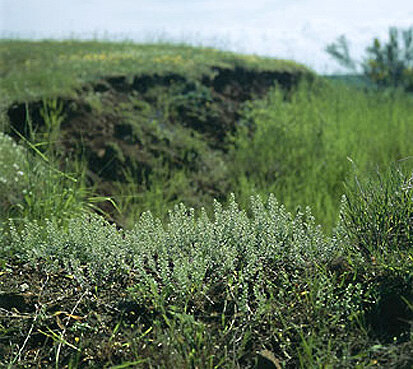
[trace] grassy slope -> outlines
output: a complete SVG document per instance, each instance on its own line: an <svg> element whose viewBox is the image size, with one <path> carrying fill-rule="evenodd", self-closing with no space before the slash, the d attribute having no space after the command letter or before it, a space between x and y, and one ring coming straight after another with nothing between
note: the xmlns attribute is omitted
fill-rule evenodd
<svg viewBox="0 0 413 369"><path fill-rule="evenodd" d="M0 286L4 315L0 320L0 366L13 367L36 365L40 367L82 368L106 367L167 368L259 368L262 358L256 353L263 349L269 350L283 368L410 368L412 347L411 313L405 302L412 303L411 200L412 184L408 177L381 178L373 186L354 186L343 208L343 220L336 238L331 239L322 233L309 213L291 216L271 198L266 207L256 198L241 212L233 201L227 209L216 204L213 216L208 219L204 213L195 216L190 209L176 208L164 225L146 213L132 231L119 230L94 216L78 217L83 194L69 181L63 181L60 172L31 160L7 138L0 136L1 158L13 158L0 163L5 178L0 183L0 205L12 203L21 212L23 231L18 226L0 235ZM109 46L89 43L37 43L1 42L2 53L9 52L9 58L1 57L4 64L2 104L53 95L72 94L78 86L103 74L123 74L149 71L193 73L198 76L209 71L209 66L216 65L232 68L240 63L256 68L302 70L292 64L260 59L252 60L234 55L185 47L112 45L112 61L106 61ZM353 103L347 92L343 98L327 92L310 100L297 94L290 103L275 94L253 107L248 116L258 127L259 134L252 148L255 168L261 163L267 165L258 174L272 172L268 164L282 164L283 155L269 163L274 129L285 129L282 153L296 150L297 141L312 153L312 144L321 151L321 159L345 153L347 132L328 128L327 124L354 122L354 138L361 135L355 130L358 119L366 124L361 132L375 132L381 139L370 146L381 148L384 141L390 153L394 148L389 138L399 123L409 125L409 104L387 110L394 102L390 98L377 113L377 96L360 100L351 118L345 120ZM140 66L124 57L115 68L114 55L146 49L146 64ZM292 167L290 178L299 175L301 185L307 182L299 152L288 164ZM386 131L379 128L390 116L393 123ZM323 151L317 140L334 146ZM161 62L155 63L155 52L162 53ZM169 49L175 59L164 59ZM192 64L182 54L193 55ZM55 55L60 46L61 62ZM377 131L369 131L377 120ZM285 119L277 121L280 111ZM245 152L237 153L247 161ZM310 168L307 173L321 174ZM355 115L364 111L362 119ZM0 227L9 228L5 221Z"/></svg>
<svg viewBox="0 0 413 369"><path fill-rule="evenodd" d="M63 109L63 129L55 135L66 151L76 151L82 138L90 170L99 178L99 194L121 195L115 198L125 213L138 213L149 208L166 210L173 203L182 201L191 206L205 205L215 198L223 198L229 192L223 153L225 137L234 129L241 104L244 100L266 92L277 76L291 78L312 72L294 62L242 55L210 49L166 44L145 45L93 42L47 42L1 41L0 46L3 78L0 105L7 108L12 104L28 102L39 101L37 113L29 108L31 117L40 141L47 141L41 116L42 99L53 97L71 98L77 106L74 112L69 105ZM121 87L105 83L109 90L104 92L95 91L93 86L106 78L119 76L126 78ZM10 123L23 133L26 116L23 112ZM154 75L167 75L170 81L142 80L135 84L134 77L147 78ZM132 174L132 183L126 188L124 172L136 168ZM121 127L134 133L119 136L118 132ZM113 183L115 179L123 182L120 189ZM143 192L146 196L135 198L134 194ZM135 202L130 210L129 198ZM159 192L163 193L163 201L159 200ZM105 152L104 158L99 158L100 152ZM116 155L119 151L121 161ZM138 91L143 84L143 91Z"/></svg>
<svg viewBox="0 0 413 369"><path fill-rule="evenodd" d="M122 139L106 136L104 142L115 142L126 159L126 167L148 168L146 177L137 184L136 178L141 173L133 173L134 179L127 187L122 182L120 190L111 188L103 192L121 195L115 200L126 209L124 213L168 208L175 202L183 201L188 205L197 207L209 203L212 198L224 199L228 192L236 192L240 198L247 198L255 190L263 194L274 192L292 212L299 205L310 205L319 221L330 228L336 223L340 198L343 191L343 182L352 170L347 157L351 158L359 169L369 170L409 156L412 137L412 99L405 95L386 95L358 90L359 80L352 75L345 79L347 85L339 84L312 90L308 97L306 86L287 99L280 94L272 94L264 101L255 103L242 115L258 129L252 140L249 132L237 136L231 158L224 157L216 148L218 128L226 134L235 126L236 116L228 118L231 112L241 107L230 102L227 95L216 96L209 86L187 87L192 79L200 81L202 76L214 74L212 66L231 70L240 66L251 71L272 71L291 73L309 73L306 68L292 62L251 56L244 56L212 49L167 44L147 45L74 41L50 42L1 41L0 45L4 92L0 98L0 105L18 101L35 100L54 95L63 96L75 95L82 85L107 76L130 76L155 74L171 74L184 76L187 82L161 86L138 96L131 96L130 90L123 93L109 91L106 96L93 91L77 93L78 102L90 104L92 110L78 126L86 126L92 136L99 137L102 130L100 122L109 122L103 129L111 132L118 122L128 126L142 144L129 145ZM124 172L125 166L119 160L104 156L101 165L95 161L89 166L103 178L107 161L113 163L105 172ZM94 143L90 138L88 148L92 156L109 149L100 142ZM122 205L124 199L144 191L146 196L132 200L138 203ZM208 126L216 113L232 121L231 125L221 119L217 124ZM160 155L167 164L166 175L156 162ZM146 100L145 111L138 111L135 104ZM194 118L200 118L199 126L191 130ZM78 137L78 131L69 131L66 136ZM195 163L186 157L194 153L197 158ZM209 136L195 135L203 128ZM188 160L195 169L188 173ZM159 201L159 193L163 193L164 201ZM238 95L231 97L235 103ZM117 179L121 179L121 174L116 173ZM66 126L73 124L68 120Z"/></svg>
<svg viewBox="0 0 413 369"><path fill-rule="evenodd" d="M242 66L250 69L293 73L300 72L309 72L304 66L289 61L258 57L253 55L243 56L210 48L199 48L167 44L143 45L124 43L65 41L61 42L51 41L33 42L25 41L5 40L0 42L0 67L2 79L0 104L3 105L11 102L38 99L43 97L69 95L73 94L76 89L86 82L93 81L102 76L176 73L191 77L198 77L202 75L212 73L211 67L232 68L236 66Z"/></svg>

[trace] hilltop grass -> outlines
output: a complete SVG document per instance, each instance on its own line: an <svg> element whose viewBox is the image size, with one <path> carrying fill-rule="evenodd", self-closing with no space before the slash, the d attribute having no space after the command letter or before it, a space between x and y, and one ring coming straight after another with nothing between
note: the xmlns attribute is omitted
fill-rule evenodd
<svg viewBox="0 0 413 369"><path fill-rule="evenodd" d="M197 207L211 203L214 198L225 199L230 189L225 152L228 148L227 136L234 131L242 103L246 100L265 93L275 79L283 80L288 89L302 76L315 76L308 69L293 62L224 52L209 48L198 48L182 45L163 44L149 45L86 41L48 41L36 42L4 40L0 42L2 79L0 103L3 129L13 134L15 129L24 135L29 131L26 120L30 120L38 140L35 144L43 151L49 139L64 152L82 152L88 161L88 171L95 174L93 183L105 182L99 189L101 193L113 195L124 214L116 219L123 224L132 224L134 215L150 208L163 217L169 207L181 201ZM122 83L113 82L117 77Z"/></svg>
<svg viewBox="0 0 413 369"><path fill-rule="evenodd" d="M2 75L2 81L0 105L5 106L13 102L19 102L59 96L72 96L76 93L76 89L87 83L92 82L104 76L130 76L174 73L192 78L197 78L214 73L211 67L217 67L233 69L237 66L244 67L248 69L296 73L310 73L306 67L290 61L247 55L243 56L235 53L225 52L210 48L202 48L183 45L164 44L142 45L130 43L124 43L89 41L44 41L34 42L30 41L0 40L0 68Z"/></svg>

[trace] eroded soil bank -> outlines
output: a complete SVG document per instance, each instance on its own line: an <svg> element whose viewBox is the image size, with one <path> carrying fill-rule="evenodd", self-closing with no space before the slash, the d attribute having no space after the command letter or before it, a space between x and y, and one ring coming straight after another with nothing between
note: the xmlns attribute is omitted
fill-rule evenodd
<svg viewBox="0 0 413 369"><path fill-rule="evenodd" d="M178 74L105 77L96 83L85 85L79 90L76 98L38 101L15 104L9 107L7 114L12 128L29 137L32 130L38 136L30 139L39 141L47 139L44 133L55 123L56 149L65 156L85 159L87 163L87 186L93 186L100 195L111 196L118 194L121 183L133 183L137 186L134 191L142 192L161 181L177 183L176 176L184 177L185 189L175 188L168 192L172 202L178 199L192 206L199 206L215 198L222 199L231 189L229 184L226 152L230 144L230 137L235 133L242 118L242 110L245 102L264 96L269 89L276 84L286 90L291 90L305 75L298 73L247 70L243 68L225 69L216 67L212 75L192 80ZM105 210L113 213L112 205L105 203ZM29 129L28 117L33 128Z"/></svg>

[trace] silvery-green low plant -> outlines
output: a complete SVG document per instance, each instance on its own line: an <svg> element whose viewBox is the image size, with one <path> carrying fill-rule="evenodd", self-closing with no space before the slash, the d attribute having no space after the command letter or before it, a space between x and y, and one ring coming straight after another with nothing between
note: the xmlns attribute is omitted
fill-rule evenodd
<svg viewBox="0 0 413 369"><path fill-rule="evenodd" d="M72 275L86 288L96 292L129 279L129 285L122 293L135 310L136 330L127 345L135 350L131 360L144 360L149 365L170 368L175 366L188 367L195 363L201 368L245 366L253 367L255 351L264 348L277 353L277 357L288 367L369 367L371 360L376 357L366 318L378 295L373 284L375 273L357 266L357 257L353 264L347 237L330 239L324 235L308 209L293 216L271 195L265 203L258 197L251 197L249 209L241 210L233 196L227 207L215 202L212 216L203 210L198 213L182 205L176 206L169 214L169 221L164 223L149 212L143 214L132 230L120 230L97 215L84 214L63 224L56 219L26 222L23 228L11 226L8 239L2 252L22 262L40 266L43 270ZM390 345L382 355L383 361L390 355L396 364L404 365L406 358L396 359L396 355L410 348L405 346ZM342 271L331 268L338 254L345 257Z"/></svg>
<svg viewBox="0 0 413 369"><path fill-rule="evenodd" d="M270 196L266 205L257 197L251 198L250 216L246 211L239 209L234 197L227 208L215 201L213 218L209 217L203 209L197 217L193 209L188 209L183 205L177 206L169 215L169 222L165 225L158 219L153 217L150 212L144 213L134 228L129 231L118 230L98 216L86 215L68 221L67 226L62 227L54 218L41 223L36 221L26 222L22 231L12 227L12 240L10 246L21 258L34 261L40 258L50 260L52 264L62 263L76 270L76 265L88 265L97 275L134 269L142 274L157 275L157 279L166 285L173 284L176 288L184 290L191 285L200 286L208 274L227 275L237 271L245 274L244 278L248 279L261 270L264 264L288 263L292 267L303 267L330 260L335 252L315 222L309 210L294 217L279 205L275 197Z"/></svg>

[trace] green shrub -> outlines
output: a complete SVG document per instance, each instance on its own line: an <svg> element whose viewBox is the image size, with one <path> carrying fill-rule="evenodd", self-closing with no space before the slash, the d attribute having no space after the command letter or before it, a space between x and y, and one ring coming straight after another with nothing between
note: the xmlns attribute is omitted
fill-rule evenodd
<svg viewBox="0 0 413 369"><path fill-rule="evenodd" d="M180 205L170 212L168 223L164 225L149 213L143 214L136 226L131 231L120 231L97 216L84 216L70 221L63 227L53 219L44 223L28 222L21 231L11 227L9 245L2 250L33 266L40 265L50 273L63 272L76 277L86 289L95 286L100 290L133 276L135 283L126 291L127 303L139 312L138 320L148 321L153 330L147 338L144 330L136 334L131 344L136 350L135 360L150 341L160 344L161 350L151 351L147 359L153 364L161 364L165 367L176 365L186 367L194 362L204 369L212 364L230 368L235 361L241 365L253 365L256 350L266 348L275 352L280 359L293 365L299 363L297 351L304 337L330 337L313 341L317 350L325 350L325 345L347 336L347 318L361 314L358 307L362 294L361 287L355 284L342 287L341 275L332 280L323 268L331 263L337 253L335 247L321 232L309 210L293 217L271 195L265 205L258 197L251 198L251 205L247 212L240 209L233 198L227 208L216 202L212 219L203 211L197 216L193 210ZM318 358L320 362L337 362L342 347L350 345L347 339L333 355ZM311 326L318 319L322 319L324 323ZM326 328L325 321L331 322ZM168 337L178 337L171 341Z"/></svg>
<svg viewBox="0 0 413 369"><path fill-rule="evenodd" d="M115 227L108 224L102 217L95 215L84 215L77 218L73 218L63 227L57 218L48 219L40 223L36 221L26 222L21 230L11 226L10 231L11 244L3 249L23 261L29 261L36 264L41 259L45 264L47 269L56 271L63 267L81 279L85 277L82 273L83 268L87 268L86 277L94 282L99 278L105 278L111 273L121 273L127 265L125 261L127 255L125 242L121 233L117 231Z"/></svg>
<svg viewBox="0 0 413 369"><path fill-rule="evenodd" d="M342 65L353 72L357 72L358 65L362 68L364 75L373 83L380 87L399 87L409 91L413 90L412 80L413 58L413 26L405 29L399 29L395 27L389 27L388 42L382 42L378 38L374 38L373 42L366 50L366 54L363 62L359 63L351 58L348 44L344 35L340 36L337 41L327 46L326 51Z"/></svg>
<svg viewBox="0 0 413 369"><path fill-rule="evenodd" d="M145 212L132 231L119 231L99 217L87 215L70 220L63 229L53 217L44 224L36 222L26 222L23 232L13 230L10 248L16 251L22 258L35 261L38 257L47 259L50 255L68 265L75 261L81 264L91 264L98 274L105 271L105 265L111 265L110 260L124 260L129 267L140 268L140 273L147 274L143 267L146 263L164 278L162 284L176 283L184 288L195 282L201 284L208 270L218 273L226 274L245 269L253 274L261 268L263 261L268 264L287 263L291 266L303 266L332 259L333 250L326 241L309 210L292 217L271 195L266 206L257 198L252 198L251 207L251 218L245 212L239 209L234 198L226 210L216 201L214 208L214 219L210 220L204 211L196 218L193 209L188 209L182 204L169 213L169 223L164 228L160 220ZM117 252L124 256L114 257ZM164 263L160 266L155 260ZM174 265L170 266L169 261L173 261Z"/></svg>

